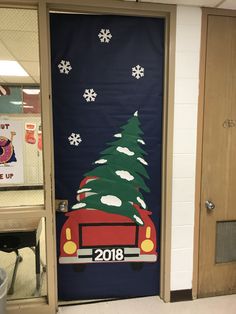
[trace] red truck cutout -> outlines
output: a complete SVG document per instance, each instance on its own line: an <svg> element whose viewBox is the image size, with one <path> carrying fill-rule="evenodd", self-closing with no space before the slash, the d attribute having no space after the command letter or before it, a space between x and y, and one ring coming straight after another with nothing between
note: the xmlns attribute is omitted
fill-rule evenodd
<svg viewBox="0 0 236 314"><path fill-rule="evenodd" d="M133 205L139 213L144 223L142 226L136 224L130 218L115 214L107 213L103 211L95 209L83 209L72 211L66 214L68 218L64 224L61 231L60 248L60 253L59 264L81 264L90 263L113 262L156 262L157 258L156 236L156 232L154 224L150 217L151 212L147 210L143 210L136 204ZM86 178L80 183L80 188L82 188L92 178ZM80 201L87 197L89 192L78 195Z"/></svg>

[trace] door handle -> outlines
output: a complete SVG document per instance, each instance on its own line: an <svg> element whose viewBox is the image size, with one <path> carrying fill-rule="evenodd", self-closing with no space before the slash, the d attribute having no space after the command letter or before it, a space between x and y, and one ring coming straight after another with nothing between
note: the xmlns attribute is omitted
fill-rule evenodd
<svg viewBox="0 0 236 314"><path fill-rule="evenodd" d="M60 212L63 213L68 212L68 200L61 200L57 199L56 198L55 203L56 212Z"/></svg>
<svg viewBox="0 0 236 314"><path fill-rule="evenodd" d="M215 205L212 201L208 200L205 202L205 206L207 210L211 211L215 209Z"/></svg>

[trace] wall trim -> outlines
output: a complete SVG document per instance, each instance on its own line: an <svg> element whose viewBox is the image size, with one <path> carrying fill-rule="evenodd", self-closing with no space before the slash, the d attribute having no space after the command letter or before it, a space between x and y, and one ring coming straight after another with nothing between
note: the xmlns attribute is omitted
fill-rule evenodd
<svg viewBox="0 0 236 314"><path fill-rule="evenodd" d="M15 191L30 190L40 190L44 189L44 186L42 185L33 185L31 186L12 186L4 187L0 187L0 191Z"/></svg>
<svg viewBox="0 0 236 314"><path fill-rule="evenodd" d="M193 300L192 293L192 289L187 289L183 290L177 290L171 291L171 295L170 302L174 302L189 301Z"/></svg>

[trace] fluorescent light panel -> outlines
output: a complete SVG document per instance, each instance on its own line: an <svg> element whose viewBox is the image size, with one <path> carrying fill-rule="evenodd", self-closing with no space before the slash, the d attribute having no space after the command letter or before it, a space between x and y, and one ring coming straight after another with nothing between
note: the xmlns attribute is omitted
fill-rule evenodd
<svg viewBox="0 0 236 314"><path fill-rule="evenodd" d="M22 91L28 95L38 95L40 93L40 89L34 89L36 88L32 89L25 89L25 87Z"/></svg>
<svg viewBox="0 0 236 314"><path fill-rule="evenodd" d="M28 74L22 67L19 63L15 61L1 60L0 61L0 76L26 76L24 77L29 76Z"/></svg>
<svg viewBox="0 0 236 314"><path fill-rule="evenodd" d="M21 101L10 101L11 104L18 105L23 105L21 104L26 105L26 103Z"/></svg>

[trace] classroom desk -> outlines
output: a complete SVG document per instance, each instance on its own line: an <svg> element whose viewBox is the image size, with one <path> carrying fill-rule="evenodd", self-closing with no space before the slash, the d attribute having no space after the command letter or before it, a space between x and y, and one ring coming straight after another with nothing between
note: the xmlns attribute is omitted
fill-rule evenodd
<svg viewBox="0 0 236 314"><path fill-rule="evenodd" d="M8 253L15 252L17 256L13 273L11 285L9 289L8 294L14 294L14 285L16 277L17 269L19 264L22 260L22 258L17 250L27 247L34 248L35 256L35 262L36 284L36 291L39 291L40 287L40 241L40 237L42 229L42 218L28 218L24 220L4 220L4 219L0 221L0 250Z"/></svg>

